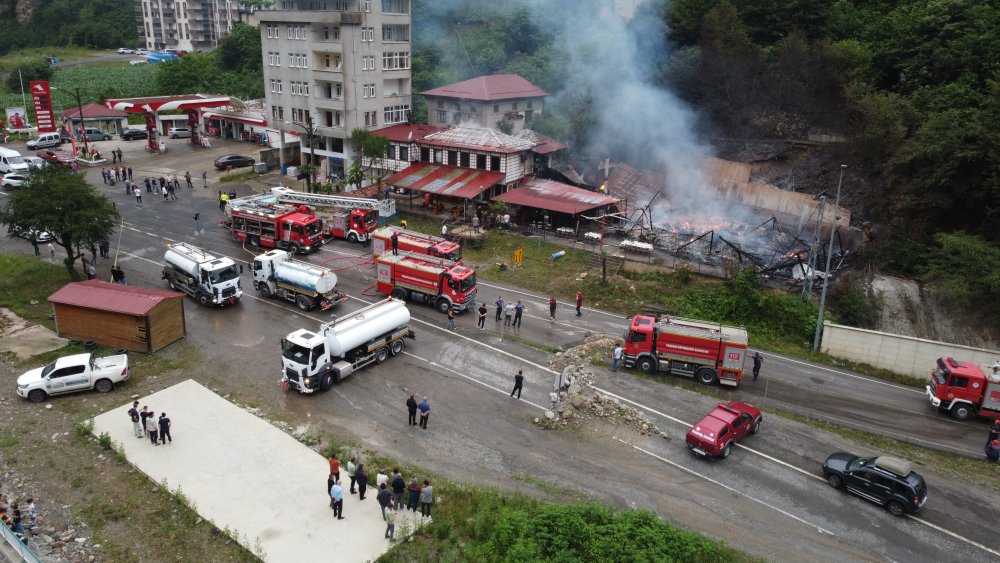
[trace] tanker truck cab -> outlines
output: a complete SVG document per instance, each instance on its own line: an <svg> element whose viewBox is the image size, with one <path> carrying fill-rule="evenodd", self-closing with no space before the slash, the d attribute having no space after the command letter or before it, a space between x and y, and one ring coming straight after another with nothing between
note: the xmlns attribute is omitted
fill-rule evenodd
<svg viewBox="0 0 1000 563"><path fill-rule="evenodd" d="M476 286L477 283L474 269L466 266L458 265L444 274L446 281L447 293L451 302L451 308L457 313L474 308L477 291Z"/></svg>
<svg viewBox="0 0 1000 563"><path fill-rule="evenodd" d="M202 306L235 304L242 296L239 268L229 257L214 257L198 247L185 243L178 243L168 248L164 258L165 264L162 275L171 289L183 292L196 299Z"/></svg>

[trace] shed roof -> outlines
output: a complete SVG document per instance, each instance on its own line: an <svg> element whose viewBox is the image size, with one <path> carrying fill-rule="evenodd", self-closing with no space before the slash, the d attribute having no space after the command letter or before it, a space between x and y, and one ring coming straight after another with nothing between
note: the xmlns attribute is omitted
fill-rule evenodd
<svg viewBox="0 0 1000 563"><path fill-rule="evenodd" d="M530 178L519 187L499 195L495 198L509 204L542 209L575 215L598 207L616 204L618 200L600 193L579 188L551 180L538 178Z"/></svg>
<svg viewBox="0 0 1000 563"><path fill-rule="evenodd" d="M113 118L119 118L128 117L128 113L126 112L108 108L102 105L89 103L82 106L82 111L84 119ZM64 117L72 119L79 119L80 111L79 107L67 108L63 113Z"/></svg>
<svg viewBox="0 0 1000 563"><path fill-rule="evenodd" d="M535 143L529 140L508 135L493 129L481 128L455 127L436 132L425 136L420 143L451 148L465 148L500 153L514 153L531 150Z"/></svg>
<svg viewBox="0 0 1000 563"><path fill-rule="evenodd" d="M471 169L421 162L412 165L386 179L384 183L409 190L427 192L438 195L450 196L471 199L477 197L481 192L504 179L504 174L500 172Z"/></svg>
<svg viewBox="0 0 1000 563"><path fill-rule="evenodd" d="M524 129L517 134L516 137L526 140L534 144L532 151L539 154L548 154L566 148L566 145L530 129Z"/></svg>
<svg viewBox="0 0 1000 563"><path fill-rule="evenodd" d="M513 99L543 97L549 95L544 91L517 74L499 74L497 75L482 76L443 86L422 92L424 96L444 97L468 100L491 101Z"/></svg>
<svg viewBox="0 0 1000 563"><path fill-rule="evenodd" d="M374 130L371 134L383 137L395 142L414 142L419 141L428 135L444 130L444 128L440 127L423 124L398 124Z"/></svg>
<svg viewBox="0 0 1000 563"><path fill-rule="evenodd" d="M176 292L151 288L119 285L98 280L89 280L69 283L47 298L51 303L137 316L145 315L162 301L174 298L183 298L184 294Z"/></svg>

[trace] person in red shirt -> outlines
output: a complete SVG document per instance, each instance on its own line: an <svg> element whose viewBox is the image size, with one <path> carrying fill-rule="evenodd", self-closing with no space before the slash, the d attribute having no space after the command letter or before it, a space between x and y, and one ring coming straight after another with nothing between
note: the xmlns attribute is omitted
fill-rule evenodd
<svg viewBox="0 0 1000 563"><path fill-rule="evenodd" d="M333 479L335 482L340 480L340 462L335 453L330 455L329 460L329 468L330 472L333 476Z"/></svg>
<svg viewBox="0 0 1000 563"><path fill-rule="evenodd" d="M581 309L583 302L583 298L582 291L578 291L576 295L576 316L582 316Z"/></svg>

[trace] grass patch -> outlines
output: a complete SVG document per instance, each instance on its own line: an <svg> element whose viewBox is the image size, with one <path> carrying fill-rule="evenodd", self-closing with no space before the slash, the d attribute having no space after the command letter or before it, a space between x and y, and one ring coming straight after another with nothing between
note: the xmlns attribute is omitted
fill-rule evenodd
<svg viewBox="0 0 1000 563"><path fill-rule="evenodd" d="M219 179L219 181L224 183L231 182L245 182L257 177L258 175L254 170L250 169L251 170L235 171L222 175Z"/></svg>
<svg viewBox="0 0 1000 563"><path fill-rule="evenodd" d="M62 264L56 264L34 257L0 255L0 272L4 272L0 279L0 306L8 308L24 319L53 328L55 324L47 318L52 311L51 305L47 301L48 296L70 281L68 273Z"/></svg>
<svg viewBox="0 0 1000 563"><path fill-rule="evenodd" d="M70 46L48 46L44 47L27 48L10 52L0 57L0 72L11 72L23 65L43 60L48 56L56 56L60 62L80 60L108 53L106 51Z"/></svg>

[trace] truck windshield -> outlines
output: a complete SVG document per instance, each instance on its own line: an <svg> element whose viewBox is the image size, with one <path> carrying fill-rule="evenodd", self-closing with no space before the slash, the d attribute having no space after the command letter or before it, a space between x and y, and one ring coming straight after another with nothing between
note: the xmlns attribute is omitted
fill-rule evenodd
<svg viewBox="0 0 1000 563"><path fill-rule="evenodd" d="M946 378L942 371L937 369L932 372L932 376L937 385L944 385L946 381Z"/></svg>
<svg viewBox="0 0 1000 563"><path fill-rule="evenodd" d="M376 211L372 210L365 213L364 216L364 222L367 227L373 227L377 222L378 216Z"/></svg>
<svg viewBox="0 0 1000 563"><path fill-rule="evenodd" d="M8 156L7 159L9 164L22 164L26 161L20 156Z"/></svg>
<svg viewBox="0 0 1000 563"><path fill-rule="evenodd" d="M296 363L304 365L308 363L309 359L310 349L299 345L285 339L281 341L283 357Z"/></svg>
<svg viewBox="0 0 1000 563"><path fill-rule="evenodd" d="M214 285L229 281L239 277L239 273L236 268L237 267L231 265L231 266L213 271L209 274L211 283Z"/></svg>
<svg viewBox="0 0 1000 563"><path fill-rule="evenodd" d="M316 220L305 225L305 231L307 236L311 237L318 234L322 231L322 221Z"/></svg>
<svg viewBox="0 0 1000 563"><path fill-rule="evenodd" d="M56 365L56 361L54 361L44 367L41 373L41 377L46 377L54 370Z"/></svg>
<svg viewBox="0 0 1000 563"><path fill-rule="evenodd" d="M476 287L476 278L474 273L461 281L461 292L465 293L466 292L470 291Z"/></svg>

